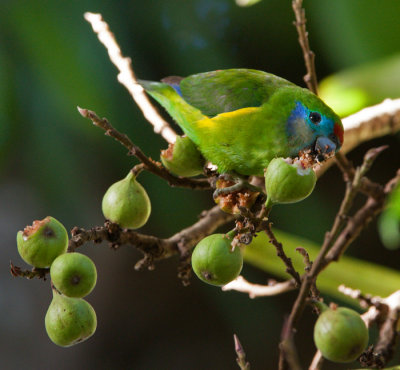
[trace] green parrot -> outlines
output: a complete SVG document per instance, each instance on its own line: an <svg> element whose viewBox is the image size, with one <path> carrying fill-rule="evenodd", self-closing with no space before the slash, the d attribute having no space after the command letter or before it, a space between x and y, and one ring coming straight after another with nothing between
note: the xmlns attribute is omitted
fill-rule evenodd
<svg viewBox="0 0 400 370"><path fill-rule="evenodd" d="M195 144L206 159L218 167L218 173L234 173L247 176L252 175L262 176L264 170L274 157L295 157L307 152L316 161L321 161L339 150L343 142L343 127L340 119L324 102L311 92L275 75L260 71L248 69L229 69L202 73L183 78L175 76L167 77L160 82L138 81L147 92L165 108L186 134Z"/></svg>

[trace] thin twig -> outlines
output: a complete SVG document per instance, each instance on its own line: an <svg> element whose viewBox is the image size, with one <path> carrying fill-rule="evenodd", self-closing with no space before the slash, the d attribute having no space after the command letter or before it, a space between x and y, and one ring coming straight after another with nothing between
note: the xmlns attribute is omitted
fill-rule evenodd
<svg viewBox="0 0 400 370"><path fill-rule="evenodd" d="M306 272L310 271L312 266L312 261L310 261L309 255L305 248L301 247L297 247L296 250L299 253L303 256L303 262L305 266L305 268L304 268Z"/></svg>
<svg viewBox="0 0 400 370"><path fill-rule="evenodd" d="M372 298L374 305L370 307L368 311L363 314L362 317L367 326L370 327L372 323L377 323L379 330L379 335L375 345L368 348L360 357L360 362L363 367L378 368L382 368L390 361L393 356L399 335L397 329L400 318L400 290L391 294L390 296L385 298L377 297Z"/></svg>
<svg viewBox="0 0 400 370"><path fill-rule="evenodd" d="M19 267L15 265L10 261L10 272L13 277L23 277L29 279L37 278L41 279L46 280L46 276L50 269L48 268L32 268L32 270L24 270Z"/></svg>
<svg viewBox="0 0 400 370"><path fill-rule="evenodd" d="M362 177L360 182L360 186L359 188L360 192L368 196L375 198L381 198L383 191L383 187L379 184L375 183L371 181L366 177ZM338 166L342 172L343 176L345 182L352 182L354 178L355 174L355 169L351 163L350 163L346 157L339 152L336 155L336 161ZM380 148L385 148L384 146Z"/></svg>
<svg viewBox="0 0 400 370"><path fill-rule="evenodd" d="M384 201L378 201L372 198L368 198L368 199L362 208L356 212L356 214L348 219L346 226L337 238L329 251L321 262L316 270L318 272L320 271L333 261L337 261L347 248L359 235L364 228L368 225L371 220L383 210L384 205Z"/></svg>
<svg viewBox="0 0 400 370"><path fill-rule="evenodd" d="M338 287L338 291L339 291L345 295L350 297L359 301L360 306L364 308L368 308L371 306L375 306L379 308L381 304L381 299L377 299L377 298L371 295L367 294L363 294L359 289L355 289L348 287L343 284L342 284Z"/></svg>
<svg viewBox="0 0 400 370"><path fill-rule="evenodd" d="M277 256L283 261L286 267L286 272L292 276L298 286L301 284L301 279L299 274L295 269L291 260L286 254L284 251L283 246L276 238L271 228L271 226L270 222L265 222L264 225L264 230L267 234L270 240L270 243L275 247L277 252Z"/></svg>
<svg viewBox="0 0 400 370"><path fill-rule="evenodd" d="M343 227L345 225L349 223L349 212L353 204L353 202L357 193L360 189L365 177L361 175L365 173L367 168L370 168L373 162L382 151L382 147L369 150L364 157L364 163L359 169L355 170L352 166L345 169L344 176L347 178L345 195L335 219L331 230L327 232L321 249L314 263L321 269L326 255L332 246L337 236ZM379 197L370 197L376 200L383 205L382 198L384 195L382 190ZM312 274L317 274L321 270L315 270Z"/></svg>
<svg viewBox="0 0 400 370"><path fill-rule="evenodd" d="M399 336L397 329L399 318L400 310L399 309L395 310L389 310L389 311L384 323L380 326L379 339L376 344L374 350L374 357L379 359L379 364L386 365L392 358L394 354L397 340Z"/></svg>
<svg viewBox="0 0 400 370"><path fill-rule="evenodd" d="M306 273L310 272L313 264L312 260L311 262L310 260L308 252L303 248L301 247L297 247L296 250L298 252L303 256L303 262L305 266L304 270L305 270ZM310 289L311 295L311 299L318 300L319 300L320 294L320 293L316 285L315 280L311 285Z"/></svg>
<svg viewBox="0 0 400 370"><path fill-rule="evenodd" d="M209 190L211 187L207 179L194 179L174 176L159 163L146 156L139 147L134 144L133 143L126 134L122 134L111 125L107 119L98 117L96 113L92 111L78 107L78 111L82 116L91 120L94 125L104 130L106 135L112 137L123 145L129 152L129 154L136 156L143 164L145 166L146 170L166 180L170 186L177 187L183 187L190 188L194 190Z"/></svg>
<svg viewBox="0 0 400 370"><path fill-rule="evenodd" d="M314 356L311 364L309 368L309 370L321 370L324 360L324 358L319 350L317 350Z"/></svg>
<svg viewBox="0 0 400 370"><path fill-rule="evenodd" d="M320 271L333 261L337 261L351 243L374 217L381 212L385 204L385 201L387 197L400 181L400 168L395 177L386 184L381 199L377 199L369 197L362 208L359 209L352 217L347 220L346 226L336 240L329 252L321 263L320 263L316 272Z"/></svg>
<svg viewBox="0 0 400 370"><path fill-rule="evenodd" d="M366 312L361 315L361 317L366 325L367 329L371 327L373 323L377 322L381 315L380 311L374 306L371 306Z"/></svg>
<svg viewBox="0 0 400 370"><path fill-rule="evenodd" d="M307 86L313 93L318 94L318 85L315 66L315 54L311 50L309 44L308 37L308 33L306 29L306 22L305 11L302 7L303 0L292 0L292 7L294 11L296 19L294 23L296 27L299 36L298 40L303 52L304 59L307 73L304 77L304 81L306 82Z"/></svg>
<svg viewBox="0 0 400 370"><path fill-rule="evenodd" d="M297 352L292 335L290 335L292 329L291 329L288 318L286 318L283 325L281 336L281 341L279 345L280 352L279 365L279 369L284 369L288 365L290 370L302 370L300 363Z"/></svg>
<svg viewBox="0 0 400 370"><path fill-rule="evenodd" d="M225 291L234 290L240 292L247 293L251 299L258 297L273 296L281 294L295 289L295 282L293 279L283 282L279 283L275 282L276 283L270 285L266 285L254 284L249 282L241 276L239 276L234 280L227 284L222 287L222 290Z"/></svg>
<svg viewBox="0 0 400 370"><path fill-rule="evenodd" d="M246 355L242 346L237 335L235 333L234 336L235 351L237 355L237 363L241 370L250 370L250 363L246 361Z"/></svg>
<svg viewBox="0 0 400 370"><path fill-rule="evenodd" d="M102 18L101 14L97 14L88 12L84 14L84 18L90 23L94 31L97 35L100 41L107 49L110 59L119 71L118 77L118 81L125 86L138 106L141 110L145 118L151 123L154 128L154 131L159 134L169 143L174 143L176 139L176 134L169 125L159 114L146 95L142 86L138 84L132 67L132 63L131 59L127 57L123 57L121 50L116 40L107 23Z"/></svg>

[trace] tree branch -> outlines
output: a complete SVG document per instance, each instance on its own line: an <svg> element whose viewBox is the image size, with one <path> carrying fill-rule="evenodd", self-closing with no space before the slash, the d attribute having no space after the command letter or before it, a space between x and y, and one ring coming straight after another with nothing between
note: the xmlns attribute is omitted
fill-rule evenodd
<svg viewBox="0 0 400 370"><path fill-rule="evenodd" d="M385 204L387 197L394 188L400 181L400 168L395 177L392 179L385 185L384 190L380 199L369 197L362 208L357 211L354 216L347 219L347 224L334 243L324 259L318 267L318 271L320 271L333 261L337 261L351 243L375 216L381 212Z"/></svg>
<svg viewBox="0 0 400 370"><path fill-rule="evenodd" d="M24 270L17 266L15 266L10 260L10 272L13 277L24 277L28 279L38 278L41 279L46 280L46 276L48 272L49 273L50 269L48 268L32 268L32 270Z"/></svg>
<svg viewBox="0 0 400 370"><path fill-rule="evenodd" d="M308 33L306 29L306 22L305 11L302 6L303 0L292 0L292 7L295 14L296 22L295 20L294 24L297 30L299 43L303 52L304 59L307 73L304 77L304 81L306 82L307 86L314 94L318 95L318 85L315 66L315 54L310 49L308 38Z"/></svg>
<svg viewBox="0 0 400 370"><path fill-rule="evenodd" d="M286 272L291 275L296 283L297 286L300 286L301 282L300 274L296 271L290 258L285 254L282 243L278 242L271 228L271 226L270 222L266 222L265 224L264 222L264 230L267 234L270 240L270 243L275 247L277 252L277 256L283 261L286 267Z"/></svg>
<svg viewBox="0 0 400 370"><path fill-rule="evenodd" d="M345 140L341 152L347 153L362 143L384 135L394 134L400 130L400 99L385 99L382 103L369 107L365 108L354 114L342 120L345 131Z"/></svg>
<svg viewBox="0 0 400 370"><path fill-rule="evenodd" d="M207 179L194 179L174 176L159 163L146 156L139 147L134 144L133 143L126 134L122 134L111 125L106 118L100 119L95 112L78 107L78 111L82 116L91 120L94 125L104 130L106 135L111 137L118 141L128 150L130 155L136 156L143 164L146 170L166 180L171 187L183 187L190 188L194 190L209 190L211 187Z"/></svg>
<svg viewBox="0 0 400 370"><path fill-rule="evenodd" d="M311 288L319 273L333 261L337 261L351 243L367 225L382 209L388 195L400 181L400 170L398 170L396 176L385 185L382 197L377 199L369 197L363 207L355 213L356 214L348 219L347 214L350 207L361 182L362 176L355 176L353 182L347 184L346 194L332 228L326 235L323 245L318 256L314 262L310 271L303 276L302 282L298 296L293 306L289 317L286 324L287 330L285 330L287 337L282 338L282 342L292 341L295 327L305 307L307 298ZM371 155L366 154L364 164L357 170L359 174L364 174L370 165L368 161L373 160ZM281 369L285 368L285 364L284 359L286 355L284 351L284 347L281 346ZM344 222L346 219L346 225L342 231L338 233Z"/></svg>
<svg viewBox="0 0 400 370"><path fill-rule="evenodd" d="M138 84L132 67L132 62L130 58L124 57L114 35L111 31L108 25L102 18L101 14L97 14L88 12L84 14L84 18L90 23L99 40L107 49L110 59L119 71L118 77L118 81L125 86L149 123L154 127L154 131L159 134L169 143L174 143L177 135L166 121L162 118L145 93L143 87Z"/></svg>
<svg viewBox="0 0 400 370"><path fill-rule="evenodd" d="M308 370L318 370L322 369L324 358L319 350L317 350L315 354L311 364Z"/></svg>
<svg viewBox="0 0 400 370"><path fill-rule="evenodd" d="M317 171L317 175L320 176L328 169L336 162L340 161L344 154L348 153L356 147L364 142L387 135L396 133L400 131L400 99L387 99L379 104L365 108L358 112L342 120L344 128L344 143L340 151L335 158L328 159Z"/></svg>
<svg viewBox="0 0 400 370"><path fill-rule="evenodd" d="M221 288L223 291L227 291L234 290L240 292L247 293L250 298L254 298L268 296L273 296L281 294L295 289L296 285L294 279L289 280L281 283L275 282L269 285L264 285L254 284L249 282L241 276L238 276L236 279L225 285Z"/></svg>
<svg viewBox="0 0 400 370"><path fill-rule="evenodd" d="M373 323L377 324L379 331L379 335L376 344L368 348L361 356L359 360L363 367L376 368L382 368L390 361L393 356L397 339L399 335L397 329L400 318L400 290L393 293L388 297L384 298L377 296L371 296L362 294L359 290L355 290L341 285L338 289L345 294L353 298L358 300L363 307L369 306L369 310L361 316L369 329Z"/></svg>
<svg viewBox="0 0 400 370"><path fill-rule="evenodd" d="M360 306L364 308L367 308L371 306L375 306L379 308L381 304L381 299L377 299L377 297L374 297L368 294L363 294L359 289L355 289L348 287L343 284L338 287L339 291L345 295L350 297L359 301Z"/></svg>
<svg viewBox="0 0 400 370"><path fill-rule="evenodd" d="M235 333L234 336L235 351L237 355L237 363L241 370L250 370L250 363L246 361L246 355L242 346L237 335Z"/></svg>
<svg viewBox="0 0 400 370"><path fill-rule="evenodd" d="M310 290L314 286L317 274L330 263L340 257L347 247L359 234L372 218L382 210L387 193L386 189L391 188L393 184L398 182L398 176L386 185L384 192L378 184L374 184L364 177L372 163L381 150L377 149L365 157L363 166L354 171L344 156L345 150L350 150L364 140L369 140L379 133L386 134L389 130L393 132L396 127L400 125L400 120L397 115L400 110L400 106L395 103L384 102L385 108L380 107L362 111L350 118L343 120L346 135L344 148L337 156L347 184L345 196L331 231L327 233L320 252L310 271L304 275L300 291L288 319L285 323L280 348L280 355L279 368L284 369L288 364L292 367L292 361L296 356L293 338L295 326L304 309ZM292 4L296 19L295 24L298 32L300 45L303 51L307 72L305 80L310 90L317 94L317 81L314 62L314 54L310 49L305 25L306 21L304 9L302 7L302 0L293 0ZM367 202L351 219L347 220L347 214L351 207L355 196L360 190L369 195ZM392 113L387 115L384 120L376 119L374 114L381 108ZM331 163L325 163L318 171L319 176L329 167ZM314 366L320 366L318 353L313 362ZM346 221L348 221L344 230L340 232Z"/></svg>
<svg viewBox="0 0 400 370"><path fill-rule="evenodd" d="M108 221L102 226L97 226L87 230L82 228L74 227L71 232L71 238L69 241L68 251L72 252L83 245L89 242L100 243L107 240L111 248L116 249L123 245L129 245L133 246L144 254L144 258L137 263L135 267L138 270L144 268L154 269L154 261L165 259L178 254L186 258L197 243L206 236L210 234L219 227L233 220L233 216L221 211L217 205L209 210L202 213L200 220L170 237L166 239L160 238L150 235L143 234L131 229L122 229L116 224ZM49 271L49 269L43 269L23 270L11 263L11 273L15 276L31 278L37 277L42 279Z"/></svg>

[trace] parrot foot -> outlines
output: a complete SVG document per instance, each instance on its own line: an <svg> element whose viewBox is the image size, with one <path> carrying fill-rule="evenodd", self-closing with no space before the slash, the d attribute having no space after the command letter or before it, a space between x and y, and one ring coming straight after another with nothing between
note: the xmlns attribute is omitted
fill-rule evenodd
<svg viewBox="0 0 400 370"><path fill-rule="evenodd" d="M250 184L246 179L237 175L225 174L221 174L217 180L222 180L226 182L232 182L235 184L228 186L218 188L214 191L213 196L214 199L220 197L218 196L225 195L231 193L240 191L244 189L247 189L253 192L262 193L263 189L254 185Z"/></svg>

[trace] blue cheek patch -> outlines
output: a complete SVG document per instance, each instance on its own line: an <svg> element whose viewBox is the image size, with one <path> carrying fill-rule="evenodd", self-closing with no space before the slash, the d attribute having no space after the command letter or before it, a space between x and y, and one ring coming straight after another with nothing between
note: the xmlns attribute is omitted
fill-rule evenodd
<svg viewBox="0 0 400 370"><path fill-rule="evenodd" d="M302 150L309 148L323 159L329 157L339 149L337 142L332 139L334 132L334 121L321 113L321 121L317 124L312 123L309 117L312 111L300 102L296 100L295 106L290 113L286 123L286 133L291 155L295 156ZM317 109L316 112L320 113Z"/></svg>
<svg viewBox="0 0 400 370"><path fill-rule="evenodd" d="M309 116L311 111L307 108L300 102L297 101L295 107L292 111L287 121L287 132L288 136L298 135L299 126L306 126L309 130L317 135L324 135L328 136L333 133L334 122L330 119L321 114L321 122L317 125L310 122ZM299 125L299 122L303 122L305 125Z"/></svg>
<svg viewBox="0 0 400 370"><path fill-rule="evenodd" d="M295 108L292 111L287 121L287 130L288 136L290 136L297 135L298 125L298 121L300 120L304 121L304 117L306 117L306 109L300 102L296 102Z"/></svg>

